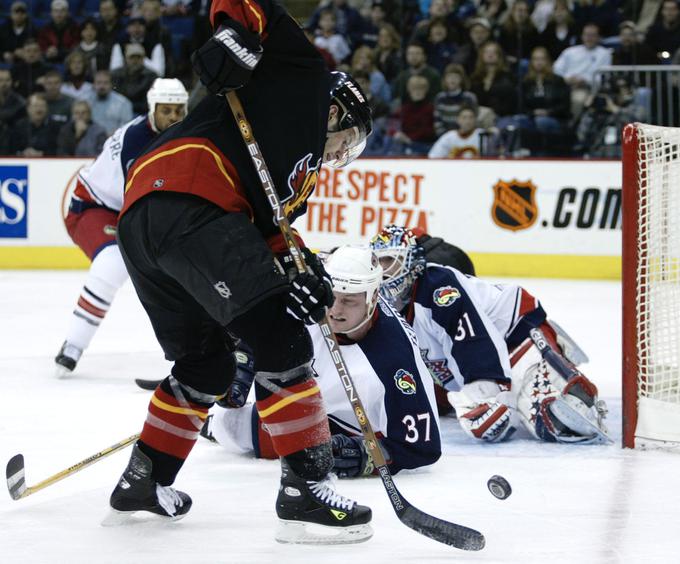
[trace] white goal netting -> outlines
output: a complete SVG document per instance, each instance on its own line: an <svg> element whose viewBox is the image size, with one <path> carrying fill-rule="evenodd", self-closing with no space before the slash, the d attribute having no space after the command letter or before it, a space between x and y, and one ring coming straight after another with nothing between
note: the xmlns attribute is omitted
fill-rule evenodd
<svg viewBox="0 0 680 564"><path fill-rule="evenodd" d="M680 441L680 129L639 124L638 129L638 175L639 183L637 293L636 297L638 373L638 422L635 435L639 438L660 441Z"/></svg>

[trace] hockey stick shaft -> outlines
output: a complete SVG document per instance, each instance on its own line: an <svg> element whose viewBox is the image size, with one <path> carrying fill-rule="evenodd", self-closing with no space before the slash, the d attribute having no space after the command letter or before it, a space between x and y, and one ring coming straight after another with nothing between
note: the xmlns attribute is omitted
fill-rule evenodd
<svg viewBox="0 0 680 564"><path fill-rule="evenodd" d="M336 337L330 327L327 315L319 324L327 347L364 437L366 446L380 477L395 511L402 522L418 532L441 542L467 550L480 550L484 545L484 537L477 531L430 516L411 506L396 488L384 456L346 365ZM236 93L232 91L227 93L226 97L270 205L276 221L299 273L306 272L305 261L274 186L272 178L258 144L253 135L251 125L247 119L242 105Z"/></svg>
<svg viewBox="0 0 680 564"><path fill-rule="evenodd" d="M108 456L125 448L136 441L140 435L135 434L127 438L96 453L60 472L59 472L32 486L27 487L25 484L25 469L23 459L23 455L19 454L11 458L7 465L6 475L8 487L11 497L16 500L24 498L82 470Z"/></svg>

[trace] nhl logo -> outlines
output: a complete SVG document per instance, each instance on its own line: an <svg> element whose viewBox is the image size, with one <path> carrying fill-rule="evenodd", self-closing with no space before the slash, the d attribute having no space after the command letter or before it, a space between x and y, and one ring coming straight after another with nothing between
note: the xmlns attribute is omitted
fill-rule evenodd
<svg viewBox="0 0 680 564"><path fill-rule="evenodd" d="M214 287L221 297L228 299L231 297L232 293L224 281L218 281L214 286Z"/></svg>
<svg viewBox="0 0 680 564"><path fill-rule="evenodd" d="M531 181L521 182L514 179L508 182L500 179L494 186L494 199L491 212L493 221L501 228L513 231L517 231L529 228L535 223L538 215L538 210L535 198L536 187Z"/></svg>
<svg viewBox="0 0 680 564"><path fill-rule="evenodd" d="M153 183L153 188L158 189L163 187L164 185L164 179L156 179Z"/></svg>

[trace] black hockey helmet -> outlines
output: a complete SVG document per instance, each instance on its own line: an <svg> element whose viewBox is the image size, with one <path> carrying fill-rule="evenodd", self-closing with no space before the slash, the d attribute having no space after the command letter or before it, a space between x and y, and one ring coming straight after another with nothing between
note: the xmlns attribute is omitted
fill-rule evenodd
<svg viewBox="0 0 680 564"><path fill-rule="evenodd" d="M344 166L359 156L365 147L366 139L372 132L372 123L371 110L366 97L359 85L351 76L343 72L335 71L331 73L330 104L338 106L338 126L328 133L331 134L355 128L357 133L341 158L335 159L325 163L331 166L336 167Z"/></svg>

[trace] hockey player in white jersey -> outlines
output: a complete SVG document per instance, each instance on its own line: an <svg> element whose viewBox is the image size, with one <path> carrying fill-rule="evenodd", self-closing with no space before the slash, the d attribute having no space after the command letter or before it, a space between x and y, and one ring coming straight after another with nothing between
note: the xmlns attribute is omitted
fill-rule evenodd
<svg viewBox="0 0 680 564"><path fill-rule="evenodd" d="M441 456L441 445L433 382L421 357L414 332L378 294L383 272L374 254L367 248L346 246L338 248L328 259L324 267L332 278L335 301L329 312L329 322L338 339L343 356L392 473L432 464ZM318 325L309 327L314 346L314 369L331 428L335 473L340 477L366 476L374 472L374 465L365 447L359 427ZM235 443L244 451L254 451L258 458L275 458L270 436L279 432L274 424L262 425L252 403L240 409L215 409L202 434L228 447Z"/></svg>
<svg viewBox="0 0 680 564"><path fill-rule="evenodd" d="M557 325L549 321L539 301L518 285L492 284L449 267L426 262L425 253L411 230L390 224L371 240L371 247L379 258L385 273L380 293L414 326L426 362L435 380L449 392L448 397L466 434L476 439L493 442L509 439L520 423L536 438L551 442L589 444L610 442L603 420L606 414L606 405L598 398L597 387L575 367L587 358Z"/></svg>
<svg viewBox="0 0 680 564"><path fill-rule="evenodd" d="M116 230L118 215L123 203L125 176L130 165L150 141L167 128L185 117L189 94L178 79L156 79L147 94L149 110L147 115L138 116L117 130L106 140L102 152L93 163L80 171L65 221L66 228L73 241L79 246L92 262L69 322L65 340L55 359L57 376L61 377L73 371L83 352L89 345L95 333L110 307L116 293L128 277L116 240Z"/></svg>

